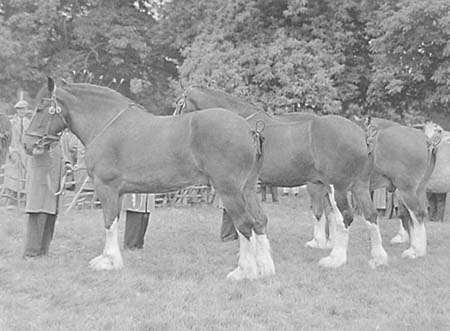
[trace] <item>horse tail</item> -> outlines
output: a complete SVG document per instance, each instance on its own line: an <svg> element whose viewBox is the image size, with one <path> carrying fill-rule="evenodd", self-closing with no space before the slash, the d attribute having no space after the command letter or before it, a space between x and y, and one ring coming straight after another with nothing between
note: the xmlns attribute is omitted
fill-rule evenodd
<svg viewBox="0 0 450 331"><path fill-rule="evenodd" d="M438 146L441 142L441 138L439 134L436 134L429 138L426 139L427 149L427 167L423 176L419 184L416 192L419 193L424 192L427 184L434 170L436 162L436 155L438 150Z"/></svg>
<svg viewBox="0 0 450 331"><path fill-rule="evenodd" d="M248 176L247 180L244 185L244 190L251 188L255 186L258 180L259 174L262 167L264 156L264 150L263 146L264 138L261 134L265 127L258 127L259 125L257 122L255 130L252 130L251 133L252 134L255 146L255 159L251 168L249 178Z"/></svg>

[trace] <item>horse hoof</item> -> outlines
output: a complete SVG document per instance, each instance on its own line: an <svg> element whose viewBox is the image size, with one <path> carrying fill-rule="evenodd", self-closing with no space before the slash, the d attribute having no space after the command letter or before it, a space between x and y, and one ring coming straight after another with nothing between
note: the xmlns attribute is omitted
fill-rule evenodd
<svg viewBox="0 0 450 331"><path fill-rule="evenodd" d="M418 250L412 247L410 247L401 254L402 258L406 258L413 259L427 255L426 254L426 252L421 252Z"/></svg>
<svg viewBox="0 0 450 331"><path fill-rule="evenodd" d="M408 236L398 234L392 238L390 242L390 244L396 244L407 243L409 240Z"/></svg>
<svg viewBox="0 0 450 331"><path fill-rule="evenodd" d="M275 270L275 266L273 262L274 261L267 261L263 264L258 264L258 269L260 278L261 277L266 277L270 276L275 275L276 271Z"/></svg>
<svg viewBox="0 0 450 331"><path fill-rule="evenodd" d="M377 254L372 254L373 258L369 260L369 266L373 269L374 269L380 266L384 266L388 265L388 256L386 252L384 251Z"/></svg>
<svg viewBox="0 0 450 331"><path fill-rule="evenodd" d="M123 263L121 259L118 259L116 262L112 256L101 254L95 258L90 261L89 265L92 269L97 270L115 270L120 269L123 267Z"/></svg>
<svg viewBox="0 0 450 331"><path fill-rule="evenodd" d="M319 264L319 266L327 268L337 268L345 264L346 262L346 258L344 257L333 256L331 255L320 259Z"/></svg>
<svg viewBox="0 0 450 331"><path fill-rule="evenodd" d="M237 267L236 269L231 272L227 275L227 279L233 281L239 281L245 279L254 279L258 278L257 272L256 271L250 272L245 272L241 267Z"/></svg>
<svg viewBox="0 0 450 331"><path fill-rule="evenodd" d="M418 257L416 251L412 248L410 248L406 250L401 254L402 258L405 258L414 259Z"/></svg>
<svg viewBox="0 0 450 331"><path fill-rule="evenodd" d="M307 242L306 241L305 247L308 248L319 248L318 242L313 237L313 239Z"/></svg>
<svg viewBox="0 0 450 331"><path fill-rule="evenodd" d="M332 242L328 240L324 242L325 241L318 241L317 239L313 238L312 240L308 241L305 245L305 247L309 248L320 249L332 249L333 247Z"/></svg>

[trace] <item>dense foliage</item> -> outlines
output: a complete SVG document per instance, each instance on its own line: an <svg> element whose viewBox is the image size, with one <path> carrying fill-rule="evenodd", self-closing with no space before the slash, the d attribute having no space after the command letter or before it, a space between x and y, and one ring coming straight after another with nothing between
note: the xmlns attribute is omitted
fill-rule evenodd
<svg viewBox="0 0 450 331"><path fill-rule="evenodd" d="M175 97L184 88L193 83L210 84L275 111L312 111L320 113L337 113L345 115L370 113L409 122L416 115L450 111L450 2L443 0L417 1L411 0L138 0L0 0L0 68L1 98L13 102L19 87L33 95L47 75L108 85L143 104L153 112L169 113Z"/></svg>

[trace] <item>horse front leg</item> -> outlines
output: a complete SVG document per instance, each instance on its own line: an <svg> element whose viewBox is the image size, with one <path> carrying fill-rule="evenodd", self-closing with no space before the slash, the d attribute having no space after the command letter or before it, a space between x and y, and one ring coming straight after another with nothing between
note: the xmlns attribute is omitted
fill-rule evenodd
<svg viewBox="0 0 450 331"><path fill-rule="evenodd" d="M120 208L119 201L119 195L117 191L104 185L96 185L96 192L102 204L105 228L105 245L102 254L98 256L90 261L90 267L96 270L116 270L123 267L123 261L119 246L118 235L118 225Z"/></svg>

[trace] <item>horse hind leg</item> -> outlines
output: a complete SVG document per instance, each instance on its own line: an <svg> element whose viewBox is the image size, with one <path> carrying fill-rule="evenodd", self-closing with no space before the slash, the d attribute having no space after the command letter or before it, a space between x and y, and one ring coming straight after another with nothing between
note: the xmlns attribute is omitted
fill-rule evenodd
<svg viewBox="0 0 450 331"><path fill-rule="evenodd" d="M306 242L305 247L311 248L330 249L334 246L331 238L327 238L327 220L325 216L325 208L326 204L325 197L326 192L323 185L312 184L308 184L307 188L310 196L311 202L311 209L316 219L314 222L314 226L313 237L310 241Z"/></svg>
<svg viewBox="0 0 450 331"><path fill-rule="evenodd" d="M371 246L371 259L369 260L369 264L371 268L376 268L377 266L388 265L388 255L385 250L382 244L382 239L379 227L378 220L378 214L370 198L369 190L365 188L360 188L354 189L354 196L362 212L367 228L368 228Z"/></svg>
<svg viewBox="0 0 450 331"><path fill-rule="evenodd" d="M105 186L100 187L96 186L96 192L100 200L103 207L103 212L105 228L105 245L102 254L91 260L89 264L92 269L99 270L106 270L121 269L123 266L123 261L119 245L118 235L119 205L118 193L116 194L110 189Z"/></svg>
<svg viewBox="0 0 450 331"><path fill-rule="evenodd" d="M414 194L411 192L401 192L402 201L410 218L409 228L410 240L410 247L402 253L402 258L410 258L412 259L426 255L427 243L426 232L424 222L424 220L427 216L427 212L425 200L425 194L421 195Z"/></svg>
<svg viewBox="0 0 450 331"><path fill-rule="evenodd" d="M405 243L409 242L409 234L407 230L411 221L410 215L403 203L400 203L398 209L399 207L399 229L396 235L390 240L390 244L395 245L393 244L398 244Z"/></svg>
<svg viewBox="0 0 450 331"><path fill-rule="evenodd" d="M256 240L256 261L258 269L258 273L259 277L265 277L275 274L275 266L271 254L271 247L266 233L268 220L262 209L257 197L256 190L249 187L244 187L244 194L248 209L251 215L254 219L254 233Z"/></svg>
<svg viewBox="0 0 450 331"><path fill-rule="evenodd" d="M229 214L236 228L239 238L239 253L238 266L231 272L227 275L227 279L236 281L244 279L257 279L268 274L261 274L261 264L262 260L258 253L258 246L263 246L268 245L268 240L262 234L256 235L253 217L247 206L243 193L239 191L229 190L225 192L217 188L225 208Z"/></svg>
<svg viewBox="0 0 450 331"><path fill-rule="evenodd" d="M336 229L334 244L329 256L323 258L319 261L319 265L323 267L332 268L336 268L341 266L346 263L347 259L347 252L349 233L348 225L344 223L344 218L337 205L337 202L335 198L335 193L334 186L330 185L331 189L328 195L329 201L331 208L328 218L330 221L335 223ZM347 205L347 199L346 192L338 192L338 200L340 205Z"/></svg>

